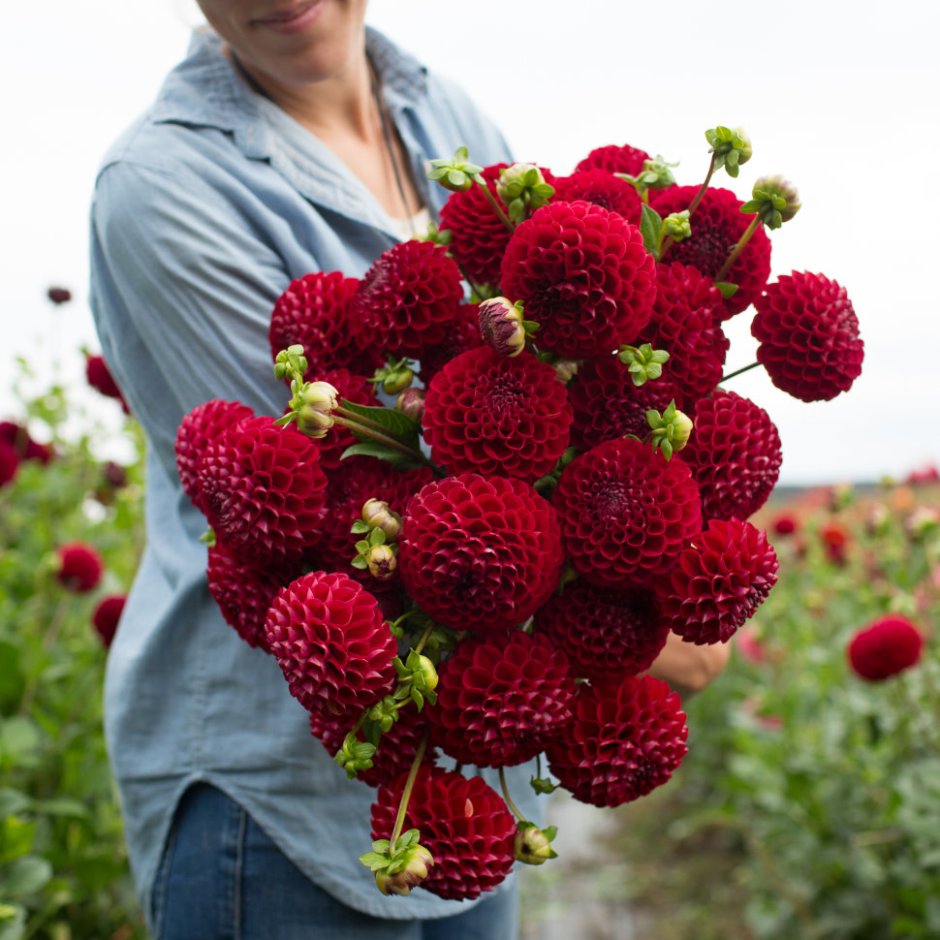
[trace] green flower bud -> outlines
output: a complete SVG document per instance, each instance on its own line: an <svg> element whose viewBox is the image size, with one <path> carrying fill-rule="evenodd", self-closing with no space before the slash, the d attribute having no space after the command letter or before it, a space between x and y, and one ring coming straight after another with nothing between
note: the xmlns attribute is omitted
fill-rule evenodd
<svg viewBox="0 0 940 940"><path fill-rule="evenodd" d="M411 387L399 394L396 400L396 409L400 411L414 421L420 424L423 417L425 406L426 392L422 389Z"/></svg>
<svg viewBox="0 0 940 940"><path fill-rule="evenodd" d="M692 232L691 231L690 214L688 210L683 211L670 214L663 219L663 228L665 235L669 236L675 242L680 242L690 237Z"/></svg>
<svg viewBox="0 0 940 940"><path fill-rule="evenodd" d="M557 857L557 853L552 849L551 844L557 833L557 827L548 827L544 830L538 828L535 824L528 821L521 821L518 825L517 832L514 843L514 858L527 864L540 865L546 861Z"/></svg>
<svg viewBox="0 0 940 940"><path fill-rule="evenodd" d="M724 126L718 126L705 132L706 139L711 146L711 151L714 155L715 170L724 167L730 176L737 177L739 170L739 166L747 162L753 154L753 148L750 140L741 128L731 129Z"/></svg>
<svg viewBox="0 0 940 940"><path fill-rule="evenodd" d="M387 365L377 368L373 376L369 381L374 384L381 384L383 391L387 394L397 394L410 387L414 379L413 363L409 360L404 358L400 360L391 357Z"/></svg>
<svg viewBox="0 0 940 940"><path fill-rule="evenodd" d="M554 188L546 182L540 169L532 164L519 163L503 169L497 182L497 195L507 207L509 219L515 223L524 220L530 212L546 204L554 193Z"/></svg>
<svg viewBox="0 0 940 940"><path fill-rule="evenodd" d="M393 576L397 568L397 559L391 546L383 544L374 546L368 551L366 558L369 573L378 580L388 580Z"/></svg>
<svg viewBox="0 0 940 940"><path fill-rule="evenodd" d="M634 385L639 388L648 381L660 378L662 374L662 367L669 359L669 353L664 350L653 350L651 344L646 343L638 347L626 345L621 346L619 353L619 358L622 363L627 365Z"/></svg>
<svg viewBox="0 0 940 940"><path fill-rule="evenodd" d="M793 218L802 207L796 187L781 176L760 177L754 184L752 192L752 199L741 207L741 211L747 213L757 213L764 224L771 229L775 229Z"/></svg>
<svg viewBox="0 0 940 940"><path fill-rule="evenodd" d="M525 349L526 333L521 304L514 304L504 297L495 297L479 303L478 312L481 333L484 340L494 351L503 356L514 357L520 354Z"/></svg>
<svg viewBox="0 0 940 940"><path fill-rule="evenodd" d="M577 374L580 365L579 361L560 359L553 363L558 379L567 385Z"/></svg>
<svg viewBox="0 0 940 940"><path fill-rule="evenodd" d="M362 507L361 517L369 527L381 529L389 540L394 541L401 532L402 520L400 515L392 510L386 501L372 498L368 500Z"/></svg>
<svg viewBox="0 0 940 940"><path fill-rule="evenodd" d="M314 439L323 438L334 423L332 412L338 405L338 390L327 382L318 381L304 384L296 393L290 404L297 416L297 426L301 432Z"/></svg>
<svg viewBox="0 0 940 940"><path fill-rule="evenodd" d="M422 846L416 845L405 851L402 859L397 866L393 866L394 871L389 869L375 872L376 884L382 894L387 895L392 894L406 896L410 894L412 888L418 885L427 878L429 868L434 865L434 860L430 852Z"/></svg>
<svg viewBox="0 0 940 940"><path fill-rule="evenodd" d="M652 432L651 439L654 449L661 449L665 457L668 461L674 452L683 449L689 441L693 427L693 423L689 417L677 409L673 399L662 414L653 409L646 411L646 417Z"/></svg>
<svg viewBox="0 0 940 940"><path fill-rule="evenodd" d="M279 380L294 379L301 383L308 367L307 359L303 356L304 348L301 344L294 344L280 351L276 355L274 370L275 378Z"/></svg>
<svg viewBox="0 0 940 940"><path fill-rule="evenodd" d="M467 146L460 146L450 159L435 159L430 161L432 169L428 172L428 178L432 181L436 181L446 189L453 192L462 192L471 188L474 184L476 177L481 173L483 168L469 162L469 152Z"/></svg>

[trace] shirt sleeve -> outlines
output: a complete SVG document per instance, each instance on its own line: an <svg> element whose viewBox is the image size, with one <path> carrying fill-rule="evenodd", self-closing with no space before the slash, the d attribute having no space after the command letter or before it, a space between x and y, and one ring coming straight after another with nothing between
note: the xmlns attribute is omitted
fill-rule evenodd
<svg viewBox="0 0 940 940"><path fill-rule="evenodd" d="M98 180L92 209L91 256L91 303L104 354L136 417L141 421L168 473L176 474L173 442L181 418L195 406L214 397L242 401L261 413L273 414L288 400L283 387L274 379L267 332L273 305L289 280L281 260L265 240L259 224L249 210L211 186L191 168L175 172L118 161L105 168Z"/></svg>

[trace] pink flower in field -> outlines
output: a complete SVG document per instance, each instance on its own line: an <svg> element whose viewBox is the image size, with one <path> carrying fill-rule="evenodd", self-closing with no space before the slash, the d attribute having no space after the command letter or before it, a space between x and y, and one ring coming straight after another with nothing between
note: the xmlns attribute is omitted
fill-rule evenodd
<svg viewBox="0 0 940 940"><path fill-rule="evenodd" d="M768 657L767 650L763 643L758 637L753 627L749 625L739 629L736 638L736 647L741 656L752 663L764 663Z"/></svg>

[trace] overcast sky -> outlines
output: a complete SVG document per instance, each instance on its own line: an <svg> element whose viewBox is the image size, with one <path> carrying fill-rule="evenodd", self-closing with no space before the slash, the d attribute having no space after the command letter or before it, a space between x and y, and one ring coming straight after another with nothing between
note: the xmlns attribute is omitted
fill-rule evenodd
<svg viewBox="0 0 940 940"><path fill-rule="evenodd" d="M940 302L933 284L940 246L934 196L940 140L936 40L940 18L935 4L902 0L889 5L806 2L740 4L686 0L660 5L589 0L529 3L483 0L468 4L411 0L371 0L369 20L433 67L459 81L500 124L519 156L565 173L593 147L626 142L680 161L679 182L699 182L708 160L702 131L718 123L745 127L754 141L754 157L737 182L720 181L744 196L757 175L781 172L799 185L804 207L798 218L773 235L773 273L805 270L824 273L846 286L860 320L866 347L866 370L850 392L829 403L803 405L778 392L756 371L734 380L732 387L765 407L780 427L785 449L781 480L790 483L870 479L940 459L940 399L935 358L940 346ZM153 98L165 73L184 54L190 28L201 20L194 4L186 0L47 0L6 6L0 40L4 140L0 160L4 185L0 294L5 343L0 352L0 418L15 408L9 390L13 355L58 354L69 377L80 377L79 345L97 346L87 306L87 209L96 166L108 144ZM745 314L732 321L729 370L754 360ZM71 287L77 303L53 312L43 298L50 282Z"/></svg>

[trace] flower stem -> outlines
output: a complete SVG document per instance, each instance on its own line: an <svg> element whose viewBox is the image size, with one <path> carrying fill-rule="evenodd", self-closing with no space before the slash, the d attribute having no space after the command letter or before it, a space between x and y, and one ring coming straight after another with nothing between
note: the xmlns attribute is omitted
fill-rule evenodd
<svg viewBox="0 0 940 940"><path fill-rule="evenodd" d="M527 822L526 817L522 814L514 803L509 793L505 776L504 767L499 767L499 778L501 790L506 803L513 815L521 822Z"/></svg>
<svg viewBox="0 0 940 940"><path fill-rule="evenodd" d="M434 629L434 624L432 620L425 628L417 643L416 647L414 647L415 652L420 655L423 651L424 648Z"/></svg>
<svg viewBox="0 0 940 940"><path fill-rule="evenodd" d="M502 207L492 193L487 184L481 177L477 177L476 181L482 190L498 217L510 232L514 232L515 228L513 224L505 213Z"/></svg>
<svg viewBox="0 0 940 940"><path fill-rule="evenodd" d="M688 209L690 219L700 204L703 199L715 170L716 153L712 152L710 162L706 176L698 191L689 206ZM672 236L667 236L663 242L659 255L659 260L661 261L668 249L674 242Z"/></svg>
<svg viewBox="0 0 940 940"><path fill-rule="evenodd" d="M408 446L380 431L360 423L360 416L347 417L343 409L337 409L333 411L334 422L338 425L345 427L371 440L396 450L422 463L426 462L424 455L419 451Z"/></svg>
<svg viewBox="0 0 940 940"><path fill-rule="evenodd" d="M760 216L755 215L747 228L727 258L714 280L720 282L724 280L745 247L761 223Z"/></svg>
<svg viewBox="0 0 940 940"><path fill-rule="evenodd" d="M732 378L749 371L759 366L761 364L756 361L750 364L725 375L721 379L719 384L723 383Z"/></svg>
<svg viewBox="0 0 940 940"><path fill-rule="evenodd" d="M418 747L407 778L399 804L398 811L389 843L390 851L394 851L396 843L402 831L409 801L420 766L423 760L428 740L428 735L426 731Z"/></svg>

